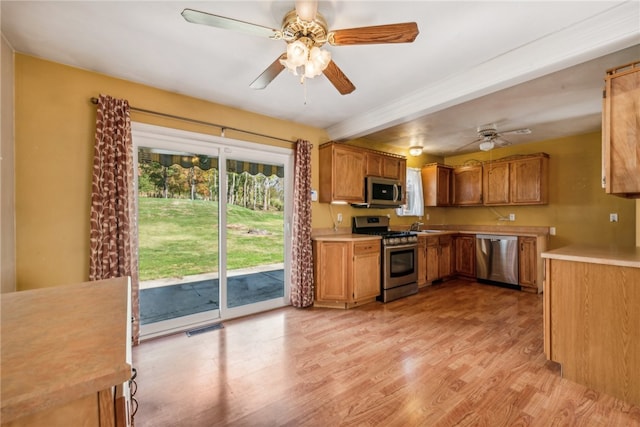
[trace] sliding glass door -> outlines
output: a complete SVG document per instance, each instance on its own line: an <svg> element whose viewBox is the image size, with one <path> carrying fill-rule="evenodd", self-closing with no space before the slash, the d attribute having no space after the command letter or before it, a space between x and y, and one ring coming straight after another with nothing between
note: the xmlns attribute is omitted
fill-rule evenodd
<svg viewBox="0 0 640 427"><path fill-rule="evenodd" d="M291 150L168 129L136 124L133 133L137 162L141 339L149 338L183 330L195 329L225 319L274 308L288 304L289 202L291 198L291 187L288 176L292 160Z"/></svg>
<svg viewBox="0 0 640 427"><path fill-rule="evenodd" d="M227 195L225 214L225 224L224 245L226 292L225 298L227 308L240 314L245 313L249 305L270 305L271 301L284 298L285 285L284 271L285 251L285 192L286 186L283 163L253 159L245 153L241 160L239 156L243 153L235 153L235 157L226 159Z"/></svg>

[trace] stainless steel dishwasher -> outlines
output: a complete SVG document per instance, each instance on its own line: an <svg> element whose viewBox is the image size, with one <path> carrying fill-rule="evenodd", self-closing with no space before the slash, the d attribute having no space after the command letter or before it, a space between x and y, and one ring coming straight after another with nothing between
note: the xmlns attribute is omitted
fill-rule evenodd
<svg viewBox="0 0 640 427"><path fill-rule="evenodd" d="M517 236L488 235L478 234L476 237L476 263L477 279L486 280L513 285L518 285L518 240Z"/></svg>

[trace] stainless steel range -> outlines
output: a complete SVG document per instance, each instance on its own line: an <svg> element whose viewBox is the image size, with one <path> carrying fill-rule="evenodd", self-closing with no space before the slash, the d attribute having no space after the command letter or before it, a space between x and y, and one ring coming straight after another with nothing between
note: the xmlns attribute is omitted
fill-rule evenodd
<svg viewBox="0 0 640 427"><path fill-rule="evenodd" d="M390 231L389 226L389 218L385 216L357 216L352 218L352 233L358 234L382 235L381 246L382 257L381 264L381 294L377 299L383 302L389 302L418 292L417 277L417 233L402 231Z"/></svg>

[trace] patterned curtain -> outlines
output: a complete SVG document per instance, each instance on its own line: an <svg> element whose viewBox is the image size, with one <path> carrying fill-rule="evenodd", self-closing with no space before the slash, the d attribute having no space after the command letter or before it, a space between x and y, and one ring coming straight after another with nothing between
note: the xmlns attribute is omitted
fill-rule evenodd
<svg viewBox="0 0 640 427"><path fill-rule="evenodd" d="M135 212L135 200L133 150L129 106L126 100L115 99L109 96L101 95L98 100L92 180L90 231L90 280L99 280L117 277L130 276L132 285L132 314L134 318L132 333L134 345L138 343L139 335L138 269L137 264L137 228Z"/></svg>
<svg viewBox="0 0 640 427"><path fill-rule="evenodd" d="M313 304L314 296L311 233L311 154L312 144L304 140L298 140L296 144L294 174L294 197L292 239L292 267L290 300L292 305L296 307L307 307Z"/></svg>

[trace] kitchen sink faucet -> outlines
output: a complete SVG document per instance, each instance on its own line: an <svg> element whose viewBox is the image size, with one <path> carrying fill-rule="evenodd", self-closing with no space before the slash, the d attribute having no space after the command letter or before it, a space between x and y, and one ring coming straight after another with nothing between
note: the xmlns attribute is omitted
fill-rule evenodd
<svg viewBox="0 0 640 427"><path fill-rule="evenodd" d="M419 231L420 227L420 226L425 225L421 222L413 222L410 227L410 231Z"/></svg>

